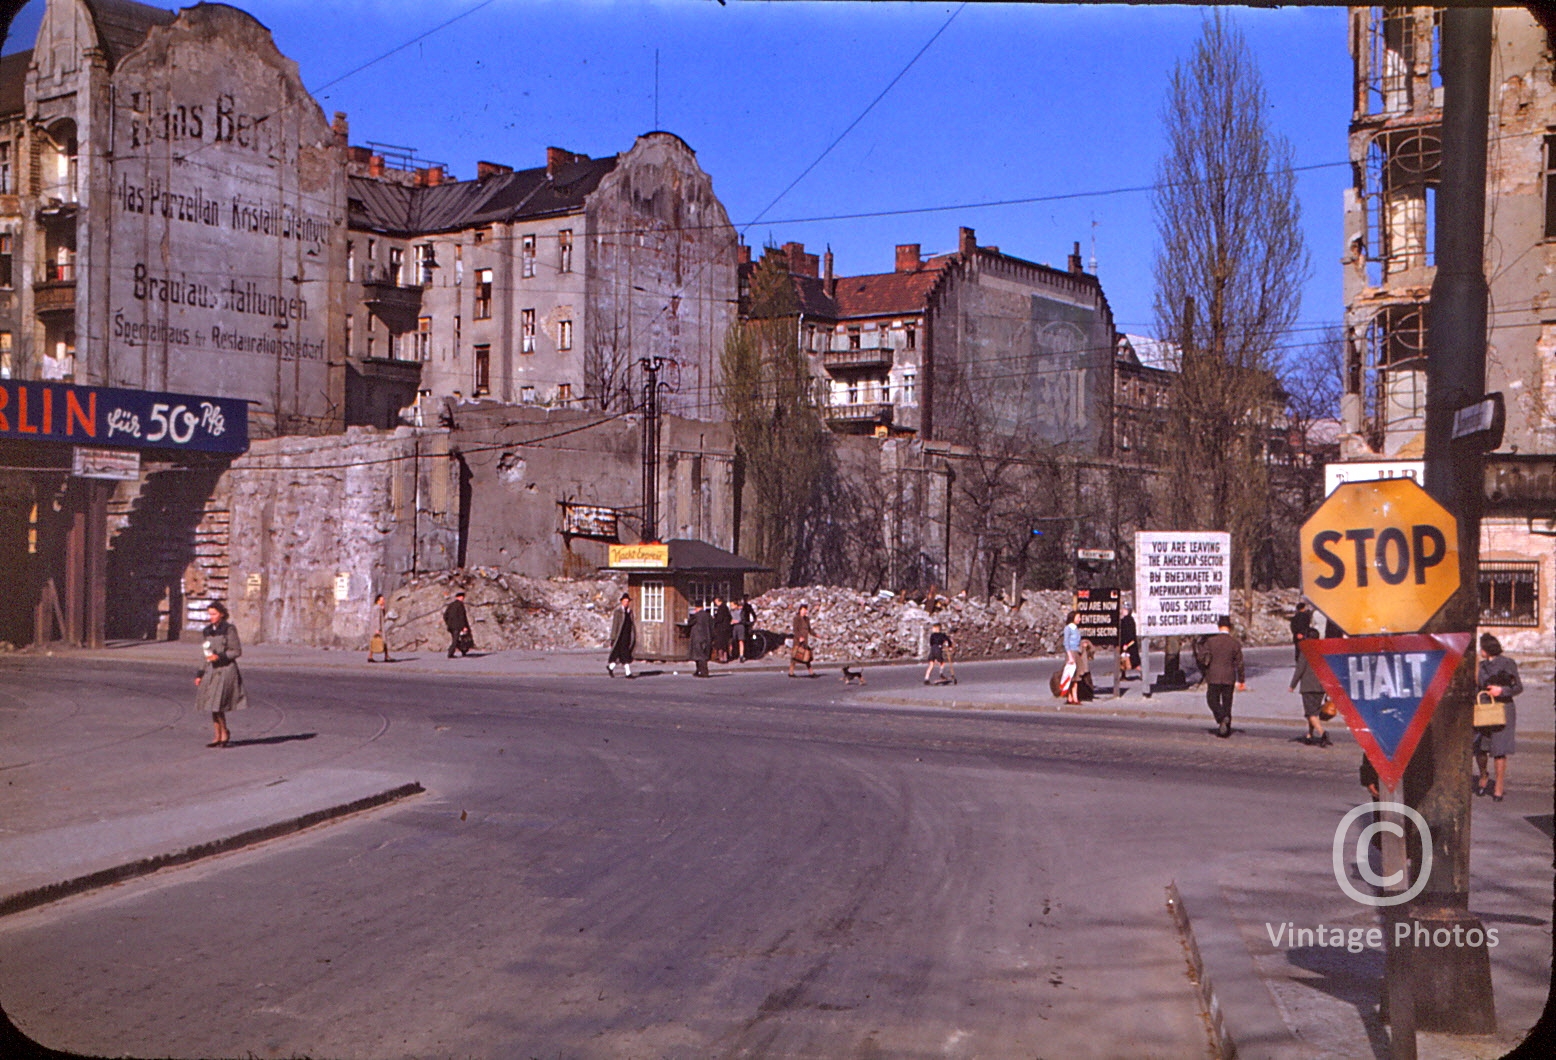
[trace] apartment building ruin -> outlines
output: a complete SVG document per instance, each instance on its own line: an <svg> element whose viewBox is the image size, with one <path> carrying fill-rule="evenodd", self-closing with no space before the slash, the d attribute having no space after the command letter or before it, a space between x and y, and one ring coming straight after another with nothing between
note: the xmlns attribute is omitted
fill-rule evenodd
<svg viewBox="0 0 1556 1060"><path fill-rule="evenodd" d="M1426 308L1434 275L1434 216L1441 161L1440 13L1432 7L1363 7L1350 12L1350 44L1355 76L1349 152L1354 178L1345 200L1344 290L1347 357L1342 414L1343 461L1419 461L1424 455L1426 398ZM1489 305L1486 387L1506 399L1507 423L1501 451L1508 454L1556 454L1556 81L1550 29L1524 8L1510 7L1494 11L1485 250ZM1556 642L1551 616L1556 577L1556 519L1489 515L1482 524L1481 620L1514 648L1550 650Z"/></svg>
<svg viewBox="0 0 1556 1060"><path fill-rule="evenodd" d="M897 245L893 272L843 277L834 275L830 250L822 262L797 242L769 250L790 272L797 296L799 341L821 386L823 413L834 431L976 443L979 438L1022 433L1039 445L1061 448L1076 455L1107 456L1113 449L1112 407L1117 339L1110 309L1097 277L1082 270L1078 243L1065 270L1034 263L977 243L974 229L962 227L956 251L924 257L920 244ZM742 275L755 268L749 248L741 247Z"/></svg>
<svg viewBox="0 0 1556 1060"><path fill-rule="evenodd" d="M453 398L619 411L641 401L641 357L662 357L671 389L660 397L666 411L696 419L717 419L718 365L725 331L735 316L734 230L694 152L672 132L651 132L621 154L598 159L552 146L542 167L523 169L482 161L473 180L454 180L443 166L374 146L350 148L346 274L350 294L341 337L349 365L348 420L387 428L399 422L399 407ZM336 115L336 129L346 136L345 117Z"/></svg>

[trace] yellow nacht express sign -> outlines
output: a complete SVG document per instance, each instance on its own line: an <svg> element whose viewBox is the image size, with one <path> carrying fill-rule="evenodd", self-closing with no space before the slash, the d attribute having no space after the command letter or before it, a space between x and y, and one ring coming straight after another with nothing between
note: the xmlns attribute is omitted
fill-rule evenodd
<svg viewBox="0 0 1556 1060"><path fill-rule="evenodd" d="M1352 482L1339 486L1301 528L1301 563L1304 594L1351 635L1409 633L1420 630L1460 586L1459 543L1455 517L1411 479Z"/></svg>
<svg viewBox="0 0 1556 1060"><path fill-rule="evenodd" d="M667 544L611 544L608 550L608 566L612 568L637 569L664 569L669 567L669 550Z"/></svg>

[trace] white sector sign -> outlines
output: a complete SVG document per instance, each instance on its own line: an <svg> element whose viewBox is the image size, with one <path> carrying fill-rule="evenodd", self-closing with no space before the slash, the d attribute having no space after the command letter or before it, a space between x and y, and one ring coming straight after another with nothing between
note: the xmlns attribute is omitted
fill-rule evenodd
<svg viewBox="0 0 1556 1060"><path fill-rule="evenodd" d="M1190 635L1215 632L1217 617L1231 612L1230 580L1231 566L1231 534L1224 532L1137 532L1135 539L1135 598L1138 629L1141 636Z"/></svg>

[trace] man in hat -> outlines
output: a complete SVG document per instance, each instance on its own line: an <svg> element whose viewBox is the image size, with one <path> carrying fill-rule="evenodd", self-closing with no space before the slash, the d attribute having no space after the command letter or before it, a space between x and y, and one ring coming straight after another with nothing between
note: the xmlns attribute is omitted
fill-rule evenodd
<svg viewBox="0 0 1556 1060"><path fill-rule="evenodd" d="M448 651L448 658L453 659L457 650L463 658L474 647L464 600L465 592L459 591L445 609L443 615L444 622L451 636L451 641Z"/></svg>
<svg viewBox="0 0 1556 1060"><path fill-rule="evenodd" d="M623 593L620 598L619 607L613 611L610 638L609 642L611 647L607 665L608 675L614 678L616 666L620 663L624 665L626 679L632 679L631 664L635 647L635 624L631 609L631 594Z"/></svg>

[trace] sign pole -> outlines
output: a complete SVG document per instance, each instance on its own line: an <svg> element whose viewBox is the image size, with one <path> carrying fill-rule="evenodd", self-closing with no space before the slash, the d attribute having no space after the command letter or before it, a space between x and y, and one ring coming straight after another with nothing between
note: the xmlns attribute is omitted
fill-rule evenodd
<svg viewBox="0 0 1556 1060"><path fill-rule="evenodd" d="M1384 906L1383 918L1386 935L1385 966L1385 1014L1390 1030L1390 1060L1417 1060L1415 1008L1411 979L1408 947L1413 940L1396 932L1395 924L1408 923L1407 905ZM1408 876L1406 838L1393 830L1379 833L1384 878L1406 880ZM1398 805L1402 804L1397 787L1380 787L1380 805Z"/></svg>
<svg viewBox="0 0 1556 1060"><path fill-rule="evenodd" d="M1443 12L1442 73L1445 85L1440 186L1437 200L1435 274L1427 314L1426 489L1458 518L1460 578L1458 588L1426 630L1436 633L1475 633L1478 621L1478 558L1480 535L1481 451L1479 442L1453 439L1454 412L1484 397L1488 289L1484 269L1485 199L1492 23L1492 10L1453 7ZM1411 905L1414 919L1432 929L1480 928L1480 920L1469 912L1471 718L1477 682L1474 645L1444 695L1418 755L1404 777L1404 797L1428 821L1436 848L1431 876L1423 893ZM1430 961L1415 962L1415 1017L1422 1029L1464 1034L1492 1033L1496 1028L1488 951L1483 947L1455 946L1435 951Z"/></svg>

